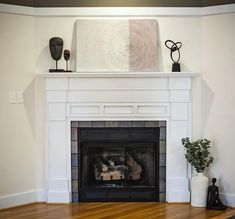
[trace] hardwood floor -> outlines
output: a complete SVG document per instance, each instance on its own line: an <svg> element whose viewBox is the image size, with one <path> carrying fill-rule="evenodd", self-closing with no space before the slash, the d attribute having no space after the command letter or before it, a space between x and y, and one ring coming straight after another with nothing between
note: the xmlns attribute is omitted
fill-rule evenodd
<svg viewBox="0 0 235 219"><path fill-rule="evenodd" d="M151 202L145 203L141 202L125 203L115 203L107 202L105 203L83 203L66 205L56 204L32 204L28 205L4 210L0 212L0 219L37 219L41 218L46 219L103 219L149 219L153 218L186 219L192 218L195 219L200 219L209 218L218 219L227 218L235 215L235 209L229 208L225 211L217 211L207 210L204 208L196 208L192 207L188 204L178 204L156 203Z"/></svg>

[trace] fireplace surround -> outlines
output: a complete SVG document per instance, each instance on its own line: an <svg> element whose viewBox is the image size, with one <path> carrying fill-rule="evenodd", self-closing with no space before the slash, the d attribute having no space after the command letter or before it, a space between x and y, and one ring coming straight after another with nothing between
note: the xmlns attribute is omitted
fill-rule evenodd
<svg viewBox="0 0 235 219"><path fill-rule="evenodd" d="M91 121L97 124L102 121L111 122L119 122L131 121L135 122L152 121L166 121L167 126L166 130L166 195L165 200L168 202L188 202L190 199L190 187L189 189L191 171L184 157L184 150L180 143L182 138L186 136L191 137L191 83L192 77L196 76L196 73L183 72L179 73L153 72L97 72L93 73L89 72L82 73L50 74L41 74L45 79L46 85L45 89L46 93L46 122L47 126L46 131L46 162L45 166L46 170L46 201L49 203L58 202L67 203L72 201L71 162L71 122L75 121L84 122Z"/></svg>
<svg viewBox="0 0 235 219"><path fill-rule="evenodd" d="M74 121L71 124L71 168L72 173L71 177L72 187L72 202L85 201L165 201L166 189L166 121L101 121L97 122L87 121L82 122ZM112 160L117 164L113 166L109 164ZM129 158L127 161L125 158Z"/></svg>

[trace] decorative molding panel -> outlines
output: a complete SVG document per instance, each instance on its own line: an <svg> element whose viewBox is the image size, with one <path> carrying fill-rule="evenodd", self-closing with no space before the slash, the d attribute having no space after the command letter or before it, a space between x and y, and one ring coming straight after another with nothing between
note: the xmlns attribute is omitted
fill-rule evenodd
<svg viewBox="0 0 235 219"><path fill-rule="evenodd" d="M119 90L115 91L68 91L68 102L76 102L74 103L83 102L87 103L90 102L120 102L124 103L137 102L168 102L169 100L169 91L165 90L157 91L141 90L121 91L123 90L117 91Z"/></svg>
<svg viewBox="0 0 235 219"><path fill-rule="evenodd" d="M103 113L106 114L133 114L134 112L134 107L130 105L131 106L126 105L128 106L115 105L117 106L113 105L106 105L105 104Z"/></svg>

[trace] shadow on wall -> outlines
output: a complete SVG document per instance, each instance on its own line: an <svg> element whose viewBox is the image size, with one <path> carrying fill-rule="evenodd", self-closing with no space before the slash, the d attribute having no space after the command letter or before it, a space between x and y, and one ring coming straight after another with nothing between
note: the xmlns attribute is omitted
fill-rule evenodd
<svg viewBox="0 0 235 219"><path fill-rule="evenodd" d="M210 114L214 99L214 95L215 96L213 92L209 86L203 78L202 79L202 83L201 88L202 92L202 103L201 101L202 107L202 133L205 133L205 130L207 126L207 124Z"/></svg>
<svg viewBox="0 0 235 219"><path fill-rule="evenodd" d="M51 57L49 50L49 38L47 44L45 44L45 45L41 50L39 55L38 56L35 64L36 64L37 69L39 69L43 66L47 67L43 70L46 72L51 68L51 69L55 68L55 62ZM45 58L46 55L46 60Z"/></svg>
<svg viewBox="0 0 235 219"><path fill-rule="evenodd" d="M35 134L38 128L40 131L40 135L43 135L42 130L44 130L44 120L45 108L44 104L45 100L45 94L44 89L45 91L45 85L44 78L43 78L39 76L33 79L23 93L24 103L24 105L31 129L33 133L34 137L36 137ZM36 134L39 135L39 133Z"/></svg>
<svg viewBox="0 0 235 219"><path fill-rule="evenodd" d="M45 84L44 79L39 76L40 77L35 77L24 91L23 95L24 99L24 105L25 109L34 139L34 145L36 153L35 159L36 167L35 172L36 170L36 186L38 190L42 190L42 192L45 188L45 183L44 179L45 175L45 156L44 158L45 150L45 132L44 134L45 126L45 108L44 104L45 100Z"/></svg>
<svg viewBox="0 0 235 219"><path fill-rule="evenodd" d="M25 90L24 89L23 95L24 101L24 105L28 119L32 133L35 139L35 106L35 80L34 78Z"/></svg>
<svg viewBox="0 0 235 219"><path fill-rule="evenodd" d="M69 62L69 69L73 71L76 71L76 22L75 20L73 27L72 39L71 44L71 58Z"/></svg>
<svg viewBox="0 0 235 219"><path fill-rule="evenodd" d="M231 182L228 182L226 179L225 180L221 174L222 173L218 174L218 169L221 161L219 161L219 155L218 146L217 148L218 143L216 140L216 136L211 136L212 139L209 140L213 141L211 143L212 147L211 150L211 154L214 158L214 160L211 167L207 169L206 170L206 174L211 177L210 178L209 184L211 184L211 179L214 177L218 178L217 179L217 185L219 186L221 194L221 198L224 204L228 204L229 203L228 199L227 201L228 195L224 196L223 193L225 187L228 191L229 190L231 186ZM202 79L202 87L201 85L202 93L202 133L206 133L208 119L209 119L214 100L215 96L214 93L204 79L203 81ZM203 137L207 138L207 135ZM231 199L230 202L231 204Z"/></svg>
<svg viewBox="0 0 235 219"><path fill-rule="evenodd" d="M157 36L157 46L158 44L157 48L158 50L157 55L158 53L157 59L158 57L157 64L157 68L158 68L157 70L161 72L162 70L163 72L163 66L162 51L163 48L162 47L161 41L162 43L160 35L160 30L158 22L157 23L157 29L158 27Z"/></svg>
<svg viewBox="0 0 235 219"><path fill-rule="evenodd" d="M73 25L71 45L68 45L68 39L65 38L65 36L60 36L64 34L56 34L53 36L48 34L43 40L42 44L44 44L39 48L40 50L38 56L37 56L35 61L36 69L38 69L41 73L44 72L48 72L50 68L51 69L55 69L56 68L56 64L55 60L53 60L50 54L49 43L50 38L54 37L58 35L63 39L64 43L63 51L66 49L69 49L71 53L71 57L69 61L69 70L76 71L76 20ZM65 69L66 63L65 59L64 61L63 53L61 58L58 62L58 68L63 69Z"/></svg>

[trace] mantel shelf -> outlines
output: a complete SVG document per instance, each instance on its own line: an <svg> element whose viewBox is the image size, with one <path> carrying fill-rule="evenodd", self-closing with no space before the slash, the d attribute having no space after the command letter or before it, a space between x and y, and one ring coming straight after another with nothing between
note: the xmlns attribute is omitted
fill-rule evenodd
<svg viewBox="0 0 235 219"><path fill-rule="evenodd" d="M73 72L71 73L44 73L38 74L42 77L45 78L152 78L179 77L194 77L199 75L199 73L187 72Z"/></svg>

